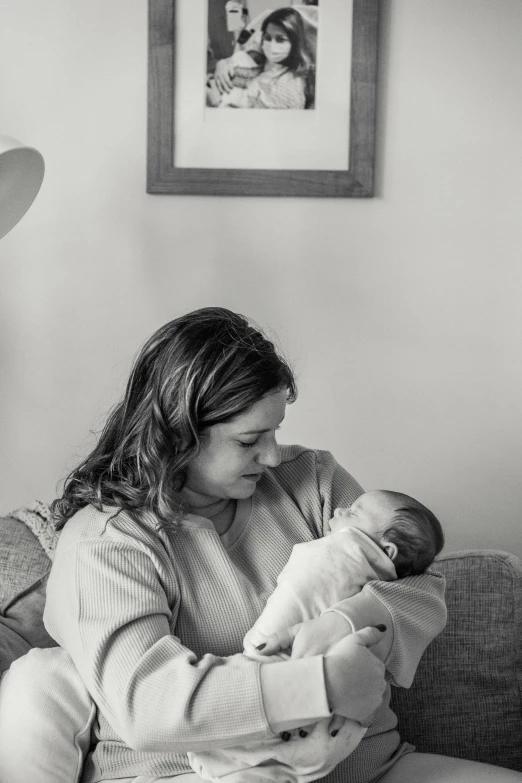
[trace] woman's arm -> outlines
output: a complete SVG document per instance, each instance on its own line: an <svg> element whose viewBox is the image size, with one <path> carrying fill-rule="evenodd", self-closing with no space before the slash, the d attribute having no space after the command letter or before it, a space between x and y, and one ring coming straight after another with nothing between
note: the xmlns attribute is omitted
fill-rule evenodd
<svg viewBox="0 0 522 783"><path fill-rule="evenodd" d="M420 576L410 577L392 582L373 581L368 583L359 593L332 606L319 617L290 628L286 634L267 638L263 654L274 654L277 650L292 647L292 660L325 654L339 640L367 626L383 627L383 635L380 641L372 647L372 651L385 665L394 685L410 687L421 656L430 642L443 630L446 620L446 610L444 600L444 577L437 572L431 571Z"/></svg>
<svg viewBox="0 0 522 783"><path fill-rule="evenodd" d="M249 741L272 736L264 711L258 665L239 654L226 659L207 654L199 660L170 630L173 612L161 580L161 566L146 547L121 541L99 538L78 541L65 551L58 549L48 585L45 624L52 636L69 652L82 679L99 708L120 737L133 749L151 752L183 752L188 749L223 747L238 740Z"/></svg>
<svg viewBox="0 0 522 783"><path fill-rule="evenodd" d="M294 706L302 701L306 702L316 694L311 691L312 684L307 678L307 672L302 665L307 661L316 661L321 668L325 683L324 694L327 699L322 717L330 717L333 713L364 723L380 705L385 688L384 666L368 648L373 648L382 636L382 630L367 627L351 635L346 635L330 648L326 657L321 655L263 665L261 669L261 678L269 723L275 732L290 730L304 725ZM291 679L287 678L287 671L292 673ZM287 667L293 664L295 669L291 670ZM300 717L305 711L301 708ZM307 722L314 723L314 719Z"/></svg>
<svg viewBox="0 0 522 783"><path fill-rule="evenodd" d="M420 658L429 644L445 627L447 615L444 599L445 583L443 575L435 571L429 571L424 574L389 582L374 581L367 584L360 593L331 607L330 611L341 615L349 624L353 632L369 624L383 623L388 627L383 640L372 650L385 664L394 685L409 688L412 683Z"/></svg>
<svg viewBox="0 0 522 783"><path fill-rule="evenodd" d="M157 552L150 551L141 541L132 542L104 537L71 541L70 531L66 528L62 534L48 585L45 624L52 636L69 652L82 679L100 709L115 731L130 748L146 752L185 752L189 750L211 749L273 737L279 723L272 727L268 716L273 698L270 686L264 686L261 676L261 665L240 654L225 658L207 654L200 659L171 633L177 602L166 587L167 577ZM322 657L285 663L283 692L300 694L286 709L285 717L293 727L329 716ZM276 700L282 698L280 688Z"/></svg>

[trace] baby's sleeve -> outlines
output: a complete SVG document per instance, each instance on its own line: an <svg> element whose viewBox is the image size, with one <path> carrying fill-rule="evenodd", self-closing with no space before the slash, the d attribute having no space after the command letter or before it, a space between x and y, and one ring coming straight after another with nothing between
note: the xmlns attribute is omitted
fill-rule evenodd
<svg viewBox="0 0 522 783"><path fill-rule="evenodd" d="M334 605L331 610L341 614L355 631L368 625L385 624L387 629L381 642L373 649L383 660L394 685L407 688L411 686L420 658L429 644L445 627L447 616L444 598L445 586L444 576L433 569L423 574L389 582L381 581L371 581L356 595Z"/></svg>

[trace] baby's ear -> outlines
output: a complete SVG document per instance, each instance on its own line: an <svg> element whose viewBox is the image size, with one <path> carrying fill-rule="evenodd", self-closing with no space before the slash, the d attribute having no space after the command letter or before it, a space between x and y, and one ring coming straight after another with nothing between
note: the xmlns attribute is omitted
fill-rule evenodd
<svg viewBox="0 0 522 783"><path fill-rule="evenodd" d="M398 554L398 548L396 544L385 540L382 543L382 547L383 549L391 560L394 561Z"/></svg>

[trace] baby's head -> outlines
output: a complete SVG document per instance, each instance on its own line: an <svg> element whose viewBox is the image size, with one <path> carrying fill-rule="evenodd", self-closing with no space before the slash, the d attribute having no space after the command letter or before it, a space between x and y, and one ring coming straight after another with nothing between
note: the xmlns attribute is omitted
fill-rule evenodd
<svg viewBox="0 0 522 783"><path fill-rule="evenodd" d="M375 490L362 494L349 509L337 509L330 523L330 532L337 532L348 527L354 527L369 535L387 554L394 563L398 577L420 574L424 572L444 546L444 534L440 523L432 512L415 499L398 492L383 490Z"/></svg>

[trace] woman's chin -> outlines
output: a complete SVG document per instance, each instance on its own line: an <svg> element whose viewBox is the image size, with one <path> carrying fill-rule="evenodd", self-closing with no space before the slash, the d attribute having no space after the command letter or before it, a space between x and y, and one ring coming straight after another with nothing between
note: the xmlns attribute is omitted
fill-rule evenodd
<svg viewBox="0 0 522 783"><path fill-rule="evenodd" d="M238 483L233 496L237 499L242 499L250 497L255 491L259 480L260 476L243 476Z"/></svg>

